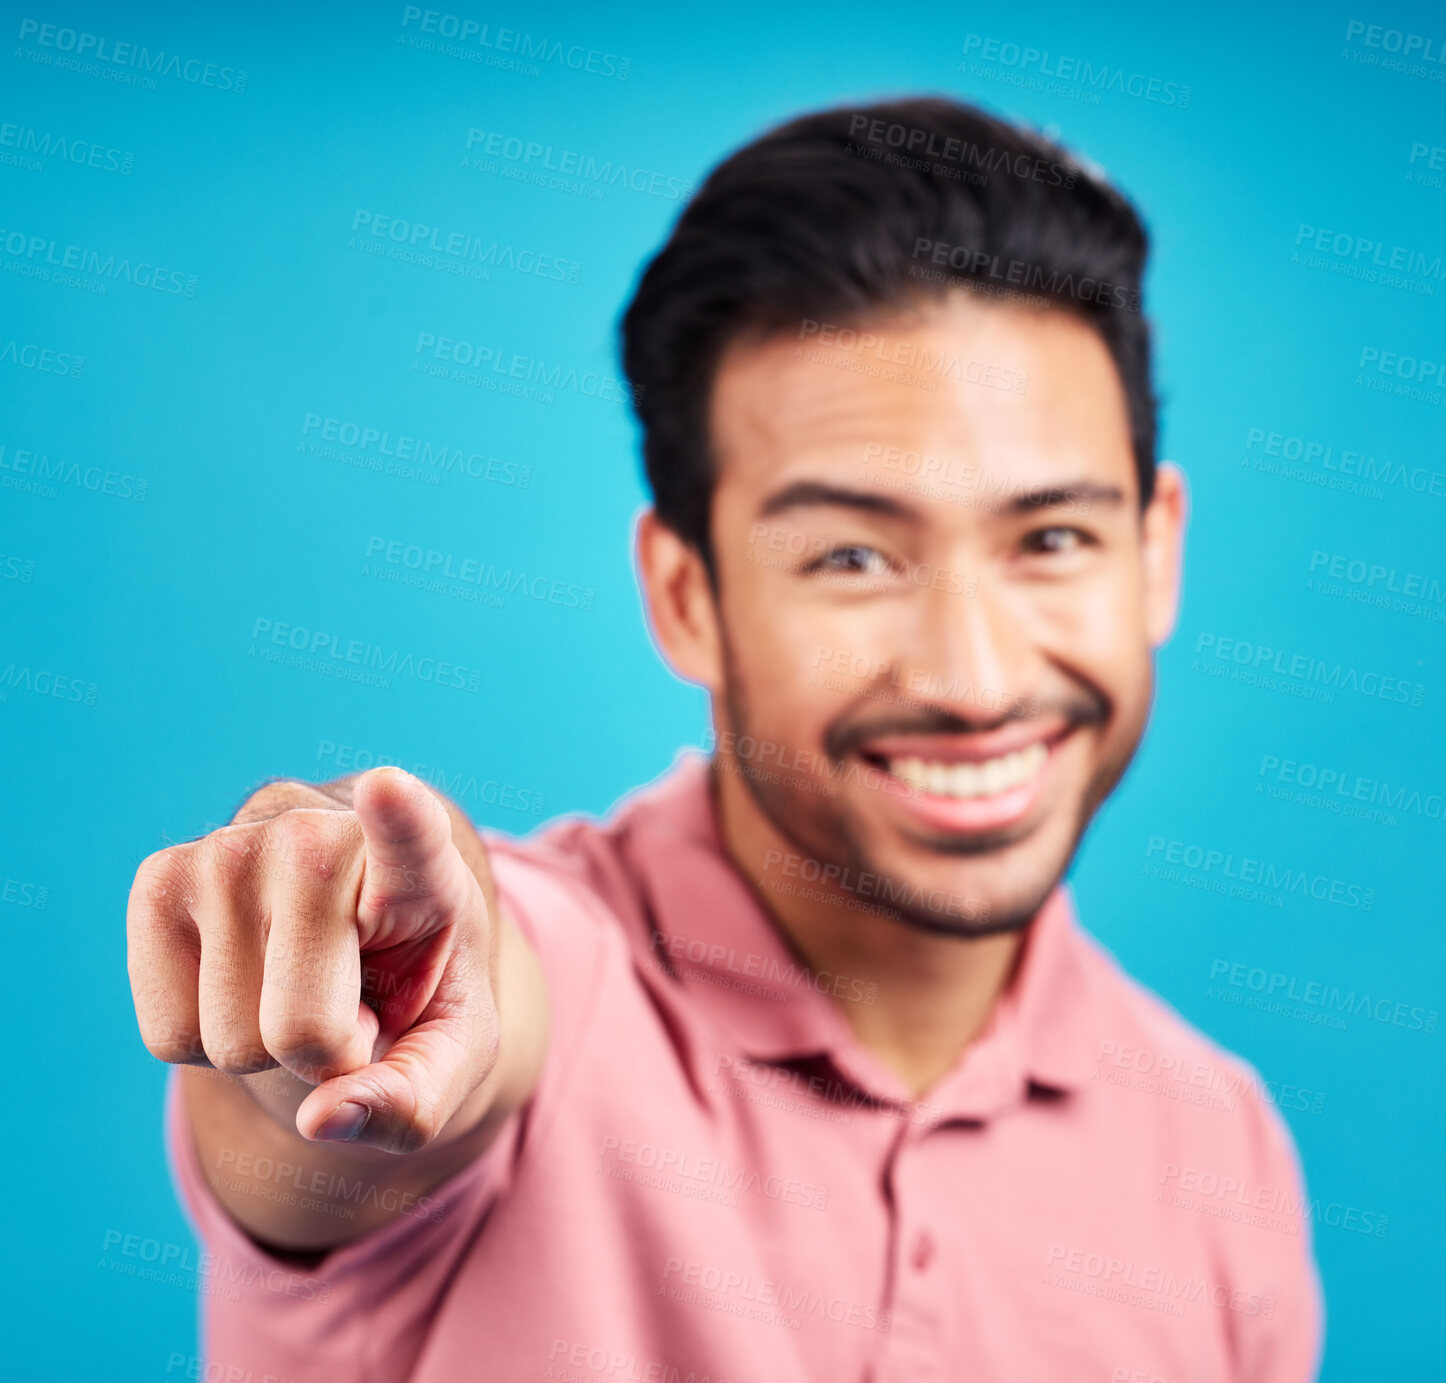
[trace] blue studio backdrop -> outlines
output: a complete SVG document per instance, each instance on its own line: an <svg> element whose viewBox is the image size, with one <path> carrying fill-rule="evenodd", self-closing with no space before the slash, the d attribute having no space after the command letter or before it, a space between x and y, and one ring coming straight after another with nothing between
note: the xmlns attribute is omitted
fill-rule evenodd
<svg viewBox="0 0 1446 1383"><path fill-rule="evenodd" d="M1183 616L1159 661L1156 712L1135 767L1092 829L1072 876L1084 921L1133 973L1263 1073L1305 1160L1329 1315L1326 1379L1415 1376L1440 1356L1443 974L1436 876L1443 837L1446 571L1446 22L1433 6L1116 6L1038 5L1001 17L945 4L882 17L877 5L487 6L107 5L37 1L0 11L0 727L5 785L0 869L12 1015L6 1286L21 1325L5 1345L9 1377L183 1377L196 1351L196 1245L171 1191L160 1138L164 1071L138 1041L125 970L124 901L140 858L220 824L264 777L323 778L397 761L451 792L479 824L519 834L568 809L598 813L707 735L706 701L666 672L646 635L630 560L631 529L644 496L614 326L637 275L710 165L767 126L810 107L920 92L953 93L1042 128L1102 166L1142 207L1155 241L1146 305L1156 323L1163 454L1187 470L1193 496ZM1239 885L1246 859L1307 885L1263 893Z"/></svg>

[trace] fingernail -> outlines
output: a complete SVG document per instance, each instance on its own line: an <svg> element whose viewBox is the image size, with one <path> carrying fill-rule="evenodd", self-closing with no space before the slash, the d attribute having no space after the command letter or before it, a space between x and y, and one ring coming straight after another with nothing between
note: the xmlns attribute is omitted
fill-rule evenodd
<svg viewBox="0 0 1446 1383"><path fill-rule="evenodd" d="M357 1102L345 1101L324 1121L317 1131L316 1136L319 1140L343 1142L353 1141L365 1126L370 1114L370 1108Z"/></svg>

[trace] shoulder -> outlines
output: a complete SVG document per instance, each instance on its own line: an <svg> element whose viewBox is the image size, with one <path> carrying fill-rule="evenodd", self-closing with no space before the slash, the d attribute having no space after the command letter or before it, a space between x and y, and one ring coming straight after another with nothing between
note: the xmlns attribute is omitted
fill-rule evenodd
<svg viewBox="0 0 1446 1383"><path fill-rule="evenodd" d="M1293 1081L1266 1076L1251 1062L1205 1034L1159 995L1127 973L1101 944L1085 935L1082 960L1096 995L1097 1039L1092 1056L1094 1080L1134 1096L1142 1118L1159 1125L1185 1151L1211 1162L1219 1175L1249 1175L1261 1186L1299 1187L1302 1182L1299 1159L1282 1110L1318 1113L1324 1096Z"/></svg>

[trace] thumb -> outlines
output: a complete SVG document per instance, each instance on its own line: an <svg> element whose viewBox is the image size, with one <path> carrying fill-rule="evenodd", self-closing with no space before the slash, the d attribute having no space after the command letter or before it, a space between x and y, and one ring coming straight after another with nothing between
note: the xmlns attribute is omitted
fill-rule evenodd
<svg viewBox="0 0 1446 1383"><path fill-rule="evenodd" d="M353 785L352 804L365 840L364 870L358 906L362 950L391 945L437 929L466 904L471 874L453 842L451 818L438 796L419 779L397 767L387 766L364 772Z"/></svg>

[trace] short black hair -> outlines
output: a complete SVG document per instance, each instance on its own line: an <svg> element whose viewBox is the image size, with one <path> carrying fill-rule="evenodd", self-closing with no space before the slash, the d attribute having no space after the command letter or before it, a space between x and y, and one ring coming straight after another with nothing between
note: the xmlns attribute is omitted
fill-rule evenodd
<svg viewBox="0 0 1446 1383"><path fill-rule="evenodd" d="M713 380L723 348L744 333L780 331L808 320L847 324L964 286L987 292L1018 293L1074 312L1098 332L1118 369L1127 403L1142 508L1153 495L1157 405L1151 382L1150 327L1141 309L1141 286L1149 240L1138 212L1120 192L1051 140L946 97L924 97L826 109L785 122L733 153L708 175L643 273L620 325L622 359L642 427L645 470L659 519L701 553L711 577L715 572L709 529L714 470L706 419Z"/></svg>

